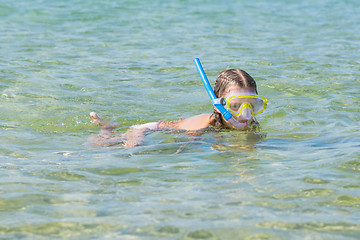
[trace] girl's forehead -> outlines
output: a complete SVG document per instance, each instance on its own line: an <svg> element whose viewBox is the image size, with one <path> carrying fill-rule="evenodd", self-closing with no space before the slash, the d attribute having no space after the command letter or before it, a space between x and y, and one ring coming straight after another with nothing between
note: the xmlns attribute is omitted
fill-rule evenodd
<svg viewBox="0 0 360 240"><path fill-rule="evenodd" d="M227 94L232 93L249 94L256 94L256 91L254 89L248 88L244 88L237 86L230 86L225 93L225 95L229 95Z"/></svg>

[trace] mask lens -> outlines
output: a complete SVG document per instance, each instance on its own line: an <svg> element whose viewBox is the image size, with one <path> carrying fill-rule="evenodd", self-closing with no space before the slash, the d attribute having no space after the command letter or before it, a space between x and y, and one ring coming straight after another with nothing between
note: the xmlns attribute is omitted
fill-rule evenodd
<svg viewBox="0 0 360 240"><path fill-rule="evenodd" d="M234 99L229 102L229 106L230 110L235 111L233 112L238 112L241 106L241 105L245 102L241 101L241 99Z"/></svg>
<svg viewBox="0 0 360 240"><path fill-rule="evenodd" d="M253 113L256 114L260 112L264 109L265 105L265 103L263 99L259 98L251 98L251 99L249 98L248 100L252 107Z"/></svg>
<svg viewBox="0 0 360 240"><path fill-rule="evenodd" d="M247 97L240 96L236 97L230 97L227 101L228 110L237 115L241 114L240 113L241 108L244 103L249 103L251 107L253 114L255 115L262 111L265 107L265 103L263 99L262 98L246 96Z"/></svg>

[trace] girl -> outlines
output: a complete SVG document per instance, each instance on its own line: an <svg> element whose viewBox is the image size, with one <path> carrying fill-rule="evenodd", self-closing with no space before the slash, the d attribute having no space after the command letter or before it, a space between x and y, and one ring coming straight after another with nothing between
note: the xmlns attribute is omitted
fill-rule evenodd
<svg viewBox="0 0 360 240"><path fill-rule="evenodd" d="M230 129L239 128L245 129L251 127L256 127L257 123L254 118L254 116L264 111L266 107L267 102L266 98L258 95L256 83L252 77L244 71L239 69L229 69L221 72L216 80L214 88L214 93L217 99L213 100L214 105L213 114L203 114L175 121L162 121L133 126L125 133L120 136L115 136L113 130L118 124L110 122L106 122L99 117L95 112L90 113L93 122L102 126L101 131L96 140L96 144L105 146L109 146L122 143L125 148L130 148L141 144L145 137L146 133L153 131L160 130L177 129L189 131L194 130L200 130L212 126L216 128L226 128ZM216 103L222 105L230 114L237 124L225 119L223 115L218 109Z"/></svg>

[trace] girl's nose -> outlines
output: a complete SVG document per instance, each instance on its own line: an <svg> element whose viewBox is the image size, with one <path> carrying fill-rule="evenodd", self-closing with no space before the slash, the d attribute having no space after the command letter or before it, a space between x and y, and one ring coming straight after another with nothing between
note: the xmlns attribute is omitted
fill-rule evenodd
<svg viewBox="0 0 360 240"><path fill-rule="evenodd" d="M252 116L252 112L250 107L244 107L241 112L239 116L240 119L245 120L251 120Z"/></svg>

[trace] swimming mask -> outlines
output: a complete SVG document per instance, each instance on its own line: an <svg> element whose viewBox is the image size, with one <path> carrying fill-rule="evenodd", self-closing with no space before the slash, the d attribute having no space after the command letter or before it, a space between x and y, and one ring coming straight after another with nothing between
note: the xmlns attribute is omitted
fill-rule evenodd
<svg viewBox="0 0 360 240"><path fill-rule="evenodd" d="M233 126L237 128L242 129L248 126L248 123L243 121L238 121L232 114L229 110L225 109L226 103L226 98L225 100L221 98L216 98L216 96L209 82L201 64L199 59L195 57L194 62L196 67L198 71L202 81L209 96L213 105L220 111L223 116L225 120L229 121ZM251 111L255 111L254 110L250 110L249 111L250 107L243 107L243 109L247 109L247 114L251 119ZM267 100L264 97L264 103L265 101L263 112L265 109ZM240 114L246 111L242 111L240 106ZM224 102L225 104L224 105L220 102ZM259 111L257 114L260 113ZM255 96L250 96L253 97Z"/></svg>
<svg viewBox="0 0 360 240"><path fill-rule="evenodd" d="M225 108L227 110L232 114L236 116L245 116L244 118L248 119L249 118L249 114L256 115L262 113L266 108L267 104L267 100L265 97L256 95L250 95L234 91L236 92L231 92L221 99L221 103Z"/></svg>

